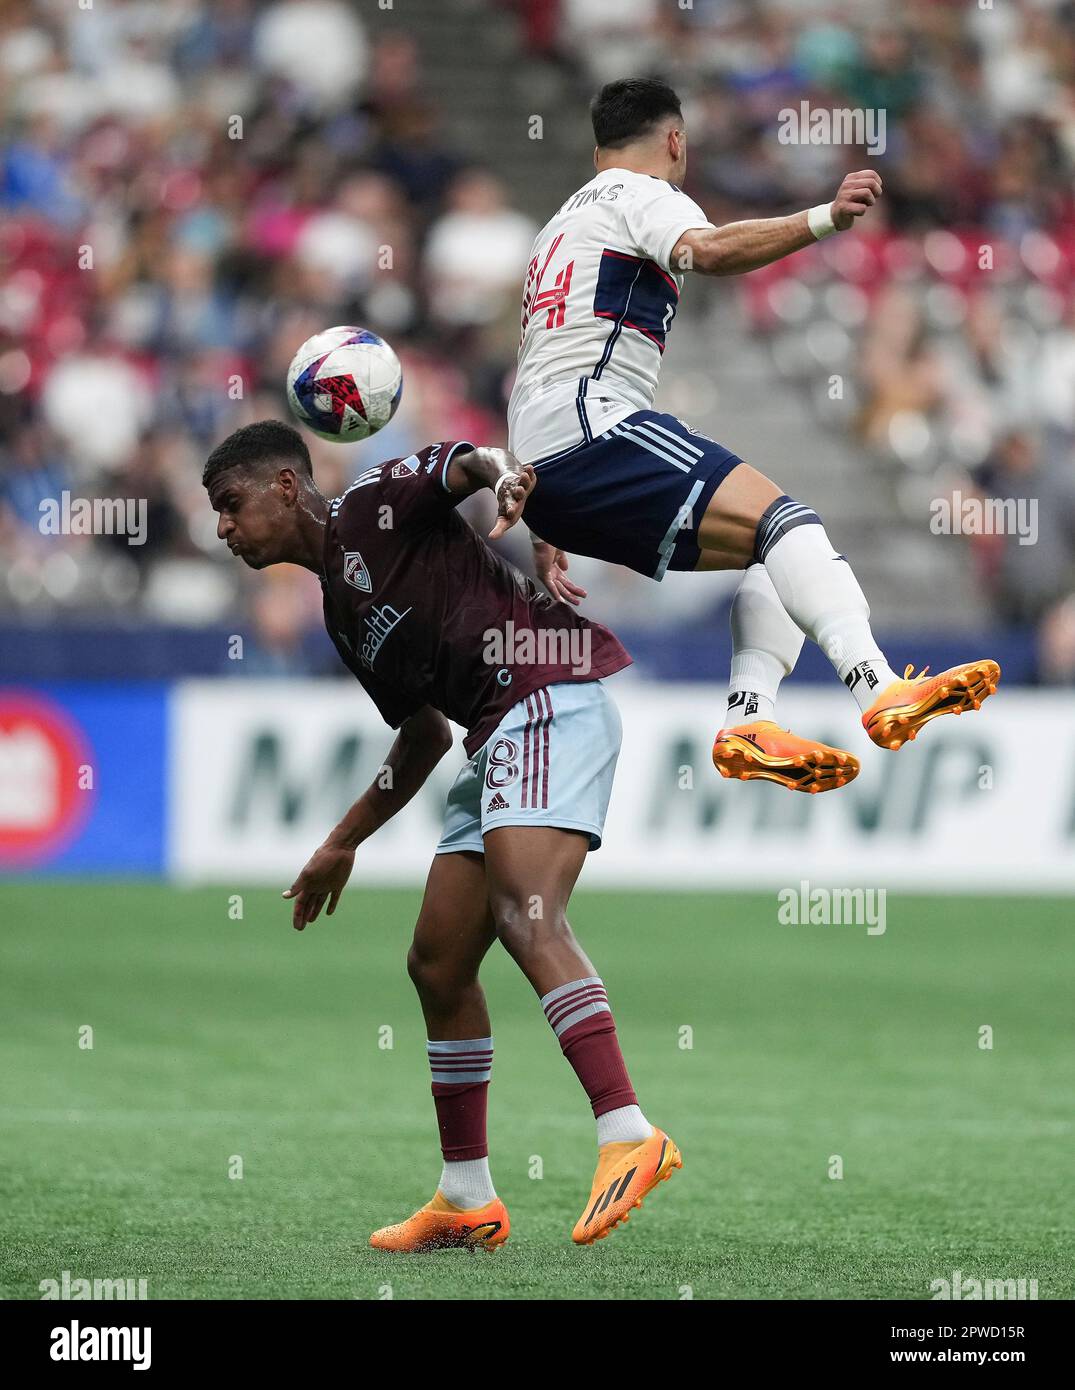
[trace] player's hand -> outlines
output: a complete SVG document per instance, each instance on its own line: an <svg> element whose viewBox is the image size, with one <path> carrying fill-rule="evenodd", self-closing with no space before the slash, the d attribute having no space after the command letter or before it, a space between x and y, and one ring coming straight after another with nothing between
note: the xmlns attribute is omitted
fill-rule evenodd
<svg viewBox="0 0 1075 1390"><path fill-rule="evenodd" d="M565 553L546 542L533 538L533 548L535 567L538 577L554 599L578 606L580 599L587 597L587 591L567 578L568 558Z"/></svg>
<svg viewBox="0 0 1075 1390"><path fill-rule="evenodd" d="M850 173L843 179L831 208L833 221L838 230L846 230L852 226L855 219L864 215L882 194L882 180L875 170L862 170Z"/></svg>
<svg viewBox="0 0 1075 1390"><path fill-rule="evenodd" d="M283 892L283 898L294 900L293 927L300 932L317 918L327 899L328 903L327 915L332 915L353 869L355 850L326 841L312 856L288 891Z"/></svg>
<svg viewBox="0 0 1075 1390"><path fill-rule="evenodd" d="M490 539L496 539L506 533L522 516L526 498L536 485L537 479L533 467L529 465L521 465L517 471L503 475L496 487L495 494L498 506L498 516L493 528L489 534Z"/></svg>

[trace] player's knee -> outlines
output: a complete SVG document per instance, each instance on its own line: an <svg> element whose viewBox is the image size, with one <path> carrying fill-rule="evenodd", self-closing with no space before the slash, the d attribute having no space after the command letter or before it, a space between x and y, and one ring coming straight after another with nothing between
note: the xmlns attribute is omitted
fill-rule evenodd
<svg viewBox="0 0 1075 1390"><path fill-rule="evenodd" d="M430 952L413 943L407 957L408 973L420 997L428 1001L449 1001L475 979L473 970L443 954Z"/></svg>
<svg viewBox="0 0 1075 1390"><path fill-rule="evenodd" d="M764 563L772 549L784 536L804 525L818 526L824 536L824 528L821 519L813 509L783 493L770 503L759 518L755 529L752 562Z"/></svg>
<svg viewBox="0 0 1075 1390"><path fill-rule="evenodd" d="M539 950L551 940L570 935L570 928L560 906L546 902L542 894L535 894L524 897L506 896L492 903L497 936L510 954L517 958Z"/></svg>

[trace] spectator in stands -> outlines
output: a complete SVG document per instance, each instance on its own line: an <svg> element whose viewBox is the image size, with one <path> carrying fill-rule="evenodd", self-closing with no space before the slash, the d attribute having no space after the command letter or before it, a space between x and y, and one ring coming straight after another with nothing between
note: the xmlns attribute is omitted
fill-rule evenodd
<svg viewBox="0 0 1075 1390"><path fill-rule="evenodd" d="M983 498L1024 502L1023 512L1033 524L1024 537L1009 530L1000 535L983 537L982 546L988 559L988 576L995 593L998 612L1007 622L1036 624L1050 608L1075 592L1075 466L1070 448L1047 448L1036 430L1015 426L1003 432L993 454L978 471L976 480Z"/></svg>
<svg viewBox="0 0 1075 1390"><path fill-rule="evenodd" d="M515 312L530 249L538 227L531 219L509 208L502 185L488 173L474 168L460 175L450 188L447 211L432 225L423 265L430 284L431 310L434 318L444 325L461 326L488 323L504 313L509 304Z"/></svg>

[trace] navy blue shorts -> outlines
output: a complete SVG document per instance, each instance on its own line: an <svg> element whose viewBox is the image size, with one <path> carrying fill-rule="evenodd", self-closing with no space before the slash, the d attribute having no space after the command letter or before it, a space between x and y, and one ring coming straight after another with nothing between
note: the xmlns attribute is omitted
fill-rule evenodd
<svg viewBox="0 0 1075 1390"><path fill-rule="evenodd" d="M658 581L667 570L694 570L701 554L696 532L715 490L742 459L716 442L691 430L675 416L645 409L632 414L589 442L560 455L534 463L539 482L526 504L524 520L538 537L571 554L585 555L626 566Z"/></svg>

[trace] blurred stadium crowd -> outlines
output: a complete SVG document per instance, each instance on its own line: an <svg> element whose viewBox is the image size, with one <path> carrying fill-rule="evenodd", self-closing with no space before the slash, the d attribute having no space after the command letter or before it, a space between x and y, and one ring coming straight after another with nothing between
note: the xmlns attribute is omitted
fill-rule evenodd
<svg viewBox="0 0 1075 1390"><path fill-rule="evenodd" d="M311 445L320 482L332 494L371 458L402 454L435 437L501 442L516 342L521 271L542 214L480 148L457 148L426 92L421 45L402 22L382 26L377 6L330 0L111 1L83 8L72 0L9 0L0 13L0 612L26 619L82 613L196 626L246 612L269 670L301 667L301 636L319 621L319 591L291 573L251 582L222 551L199 482L204 454L236 424L287 411L280 387L291 352L315 330L355 321L387 336L403 358L406 385L400 414L372 446ZM1075 3L1006 0L991 7L937 0L888 5L765 0L443 0L479 10L517 35L517 82L544 74L581 108L597 84L628 72L664 74L682 91L691 139L690 191L716 222L801 208L871 156L853 145L780 143L780 112L801 104L885 111L884 200L859 231L736 283L740 328L768 343L777 377L809 398L819 440L842 431L870 466L890 473L896 508L951 491L1040 499L1038 544L1003 535L965 541L965 560L988 593L995 622L1039 627L1044 678L1075 681ZM128 547L123 537L42 537L38 502L63 493L147 498L150 544ZM589 151L581 147L579 168L556 179L565 193L584 180ZM591 584L592 612L601 615L600 580Z"/></svg>

